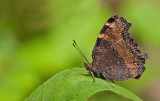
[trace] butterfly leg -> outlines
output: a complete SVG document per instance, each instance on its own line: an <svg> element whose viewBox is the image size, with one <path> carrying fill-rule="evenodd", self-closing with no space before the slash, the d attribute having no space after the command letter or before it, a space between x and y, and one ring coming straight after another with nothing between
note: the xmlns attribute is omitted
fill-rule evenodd
<svg viewBox="0 0 160 101"><path fill-rule="evenodd" d="M110 82L106 76L105 77L104 73L102 73L103 76L113 88L115 87L110 83Z"/></svg>
<svg viewBox="0 0 160 101"><path fill-rule="evenodd" d="M93 82L95 82L95 77L92 71L89 70L90 73L93 79Z"/></svg>

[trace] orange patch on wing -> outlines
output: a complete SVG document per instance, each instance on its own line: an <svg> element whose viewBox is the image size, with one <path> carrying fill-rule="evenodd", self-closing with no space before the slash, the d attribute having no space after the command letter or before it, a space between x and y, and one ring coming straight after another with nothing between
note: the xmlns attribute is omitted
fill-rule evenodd
<svg viewBox="0 0 160 101"><path fill-rule="evenodd" d="M104 33L101 34L100 35L99 33L98 38L102 38L104 35Z"/></svg>

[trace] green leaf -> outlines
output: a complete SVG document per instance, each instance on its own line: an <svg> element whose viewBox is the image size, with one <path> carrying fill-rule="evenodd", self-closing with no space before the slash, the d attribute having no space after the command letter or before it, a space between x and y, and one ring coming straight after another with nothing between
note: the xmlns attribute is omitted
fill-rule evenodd
<svg viewBox="0 0 160 101"><path fill-rule="evenodd" d="M142 101L142 100L131 92L125 89L114 83L111 84L115 87L114 88L105 80L99 78L95 78L95 82L93 82L93 80L91 76L85 76L89 73L88 72L85 68L72 68L74 69L69 69L61 72L57 74L51 78L43 84L38 87L35 91L33 91L29 97L24 100L27 101L84 101L86 100L94 94L105 90L110 91L125 97L132 100L137 101Z"/></svg>

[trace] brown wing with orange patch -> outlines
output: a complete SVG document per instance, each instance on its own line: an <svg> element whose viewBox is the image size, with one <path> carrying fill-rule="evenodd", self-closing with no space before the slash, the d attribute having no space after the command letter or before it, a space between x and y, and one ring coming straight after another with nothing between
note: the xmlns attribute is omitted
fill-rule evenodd
<svg viewBox="0 0 160 101"><path fill-rule="evenodd" d="M115 15L109 19L108 20L103 27L99 34L94 48L92 53L92 57L93 59L91 71L93 72L95 76L99 77L104 78L103 75L109 79L110 80L115 81L119 81L126 80L132 78L138 78L141 76L145 69L144 64L145 64L145 60L149 57L145 54L142 54L139 49L138 45L135 42L133 38L131 38L128 32L129 29L131 25L131 23L127 23L127 21L122 17L118 17L118 15Z"/></svg>

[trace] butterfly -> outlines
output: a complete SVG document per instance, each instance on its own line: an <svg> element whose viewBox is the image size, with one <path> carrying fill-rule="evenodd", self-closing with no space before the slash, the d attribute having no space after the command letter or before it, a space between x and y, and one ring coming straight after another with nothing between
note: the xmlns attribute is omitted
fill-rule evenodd
<svg viewBox="0 0 160 101"><path fill-rule="evenodd" d="M96 43L92 52L92 63L89 63L86 57L83 53L79 48L75 41L74 41L73 45L86 60L88 63L84 63L86 69L89 70L89 71L95 81L95 77L105 79L108 81L119 81L128 80L132 78L139 79L142 75L145 70L145 69L144 65L146 60L149 58L147 54L146 53L142 53L140 52L138 44L136 43L134 38L131 38L130 33L129 35L128 31L131 26L131 23L128 23L127 20L122 17L119 17L118 14L115 14L115 15L109 18L104 25L100 32L96 41Z"/></svg>

